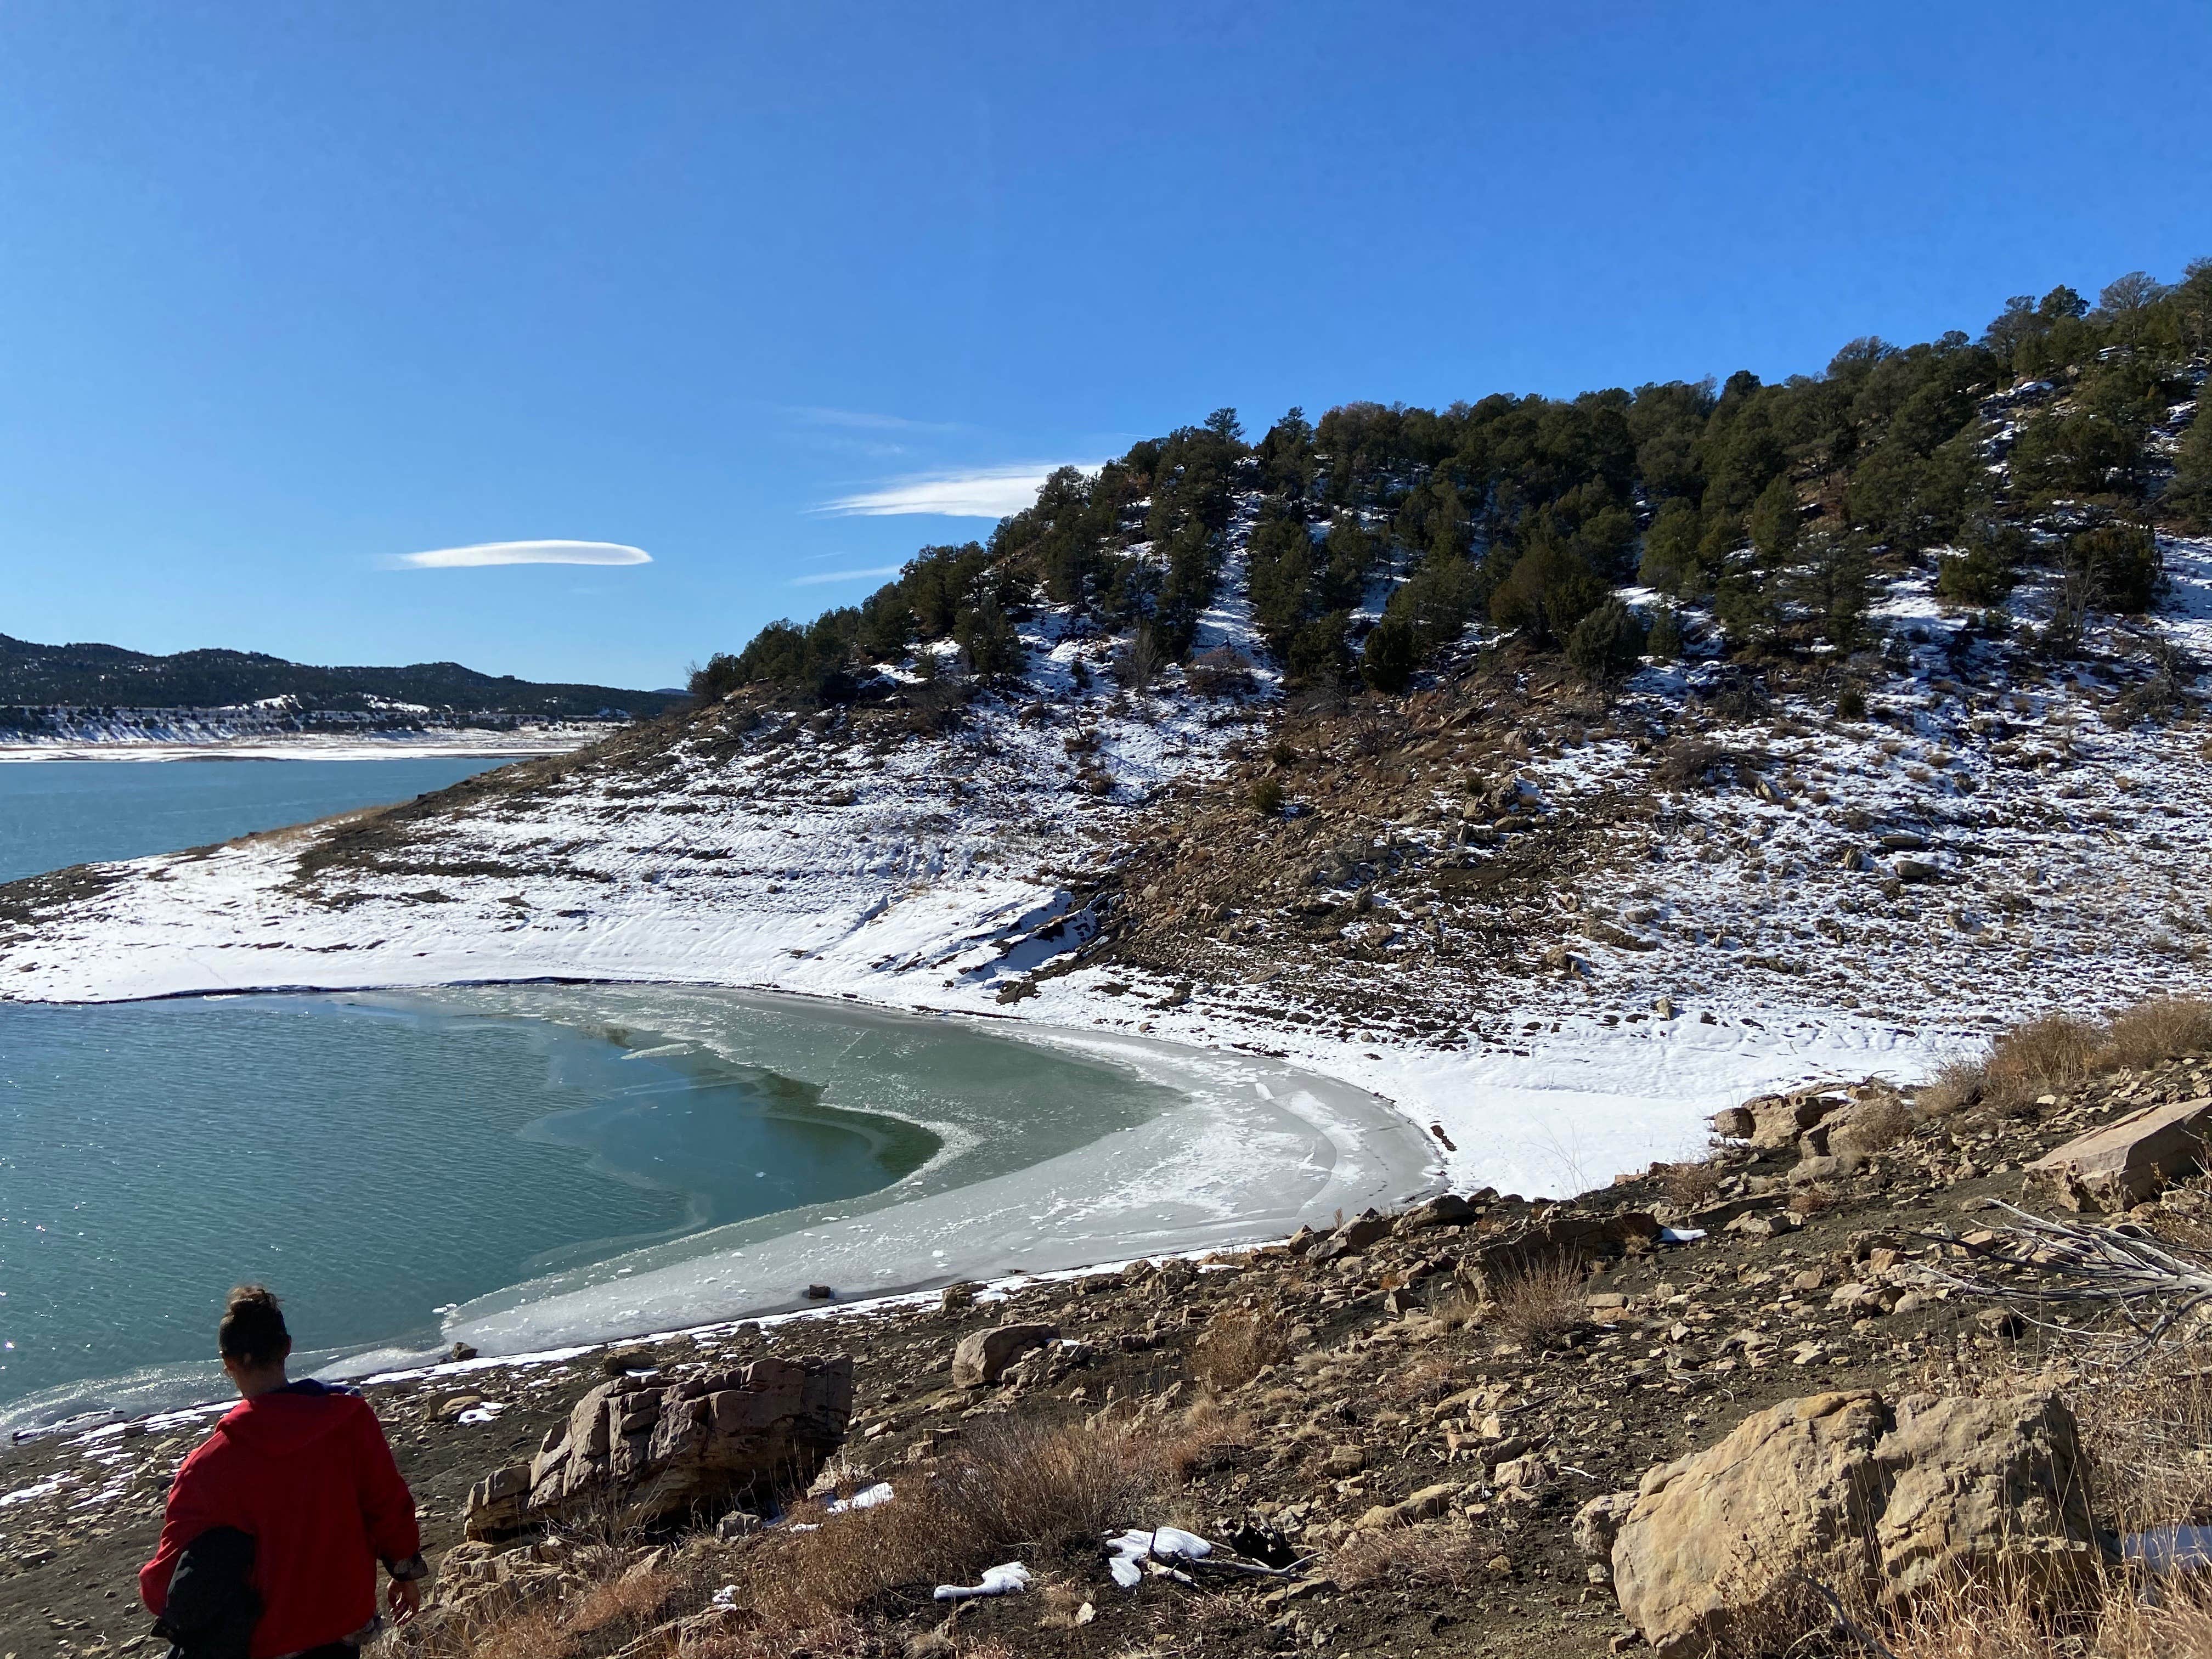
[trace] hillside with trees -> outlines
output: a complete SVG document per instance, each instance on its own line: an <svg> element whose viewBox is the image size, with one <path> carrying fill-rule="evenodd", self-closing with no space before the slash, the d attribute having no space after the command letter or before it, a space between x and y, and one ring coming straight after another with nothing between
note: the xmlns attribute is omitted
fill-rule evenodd
<svg viewBox="0 0 2212 1659"><path fill-rule="evenodd" d="M1045 607L1125 642L1121 662L1140 678L1188 659L1196 616L1215 597L1234 550L1266 647L1293 690L1399 691L1449 653L1503 640L1602 682L1698 641L1731 661L1779 668L1842 659L1864 642L1864 617L1879 580L1933 553L1942 599L1988 611L2029 579L2053 595L2034 648L2063 657L2092 615L2137 613L2152 603L2161 577L2155 532L2212 526L2212 423L2192 420L2212 352L2212 260L2197 260L2172 285L2136 271L2105 285L2094 303L2068 287L2011 298L1984 329L1901 347L1870 336L1847 342L1821 371L1765 384L1755 374L1593 391L1569 399L1498 392L1439 410L1352 402L1310 420L1295 407L1252 442L1232 410L1135 446L1091 477L1063 468L984 542L923 548L890 585L810 623L779 622L696 672L693 690L711 697L750 684L807 704L898 696L915 679L988 684L1023 670L1014 625ZM1228 529L1241 502L1254 520L1235 550Z"/></svg>
<svg viewBox="0 0 2212 1659"><path fill-rule="evenodd" d="M649 717L685 700L679 693L533 683L509 676L489 676L447 661L392 667L317 667L259 653L216 648L155 656L104 644L40 645L0 635L0 721L21 725L34 710L55 708L213 709L289 698L301 714L377 714L413 713L452 718L486 716L526 720L605 720Z"/></svg>

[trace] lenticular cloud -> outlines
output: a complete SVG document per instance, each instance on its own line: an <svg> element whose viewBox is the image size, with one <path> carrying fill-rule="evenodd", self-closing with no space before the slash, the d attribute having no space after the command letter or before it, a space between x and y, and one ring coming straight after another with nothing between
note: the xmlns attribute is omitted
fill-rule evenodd
<svg viewBox="0 0 2212 1659"><path fill-rule="evenodd" d="M652 562L651 556L641 549L623 544L568 540L538 540L483 544L401 555L390 562L397 568L446 568L527 564L605 566L635 565Z"/></svg>

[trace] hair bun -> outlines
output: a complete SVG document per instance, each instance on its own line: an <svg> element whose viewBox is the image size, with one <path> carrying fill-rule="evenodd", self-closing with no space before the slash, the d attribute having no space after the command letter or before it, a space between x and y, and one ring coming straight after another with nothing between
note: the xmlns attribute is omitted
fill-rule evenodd
<svg viewBox="0 0 2212 1659"><path fill-rule="evenodd" d="M265 1285L246 1284L234 1287L228 1298L226 1311L218 1327L218 1349L226 1358L239 1358L257 1365L281 1362L290 1350L290 1337L276 1297Z"/></svg>

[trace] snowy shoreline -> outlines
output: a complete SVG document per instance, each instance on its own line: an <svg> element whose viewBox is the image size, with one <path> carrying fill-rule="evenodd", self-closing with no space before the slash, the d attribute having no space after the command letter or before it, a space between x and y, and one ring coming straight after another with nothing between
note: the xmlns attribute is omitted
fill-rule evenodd
<svg viewBox="0 0 2212 1659"><path fill-rule="evenodd" d="M1274 1061L1130 1037L952 1017L946 1022L814 999L755 996L698 987L572 988L404 996L447 1011L623 1034L622 1043L648 1054L691 1047L744 1067L765 1067L825 1089L847 1109L898 1116L945 1135L953 1150L884 1188L714 1227L498 1288L445 1314L435 1346L362 1341L313 1358L319 1375L348 1377L435 1362L456 1340L494 1358L635 1337L647 1331L787 1314L813 1307L806 1286L831 1284L840 1307L930 1290L953 1280L1039 1276L1084 1269L1100 1259L1191 1255L1261 1243L1335 1213L1401 1207L1436 1190L1439 1174L1423 1135L1380 1099ZM1093 1115L1082 1074L1056 1072L1053 1094L1030 1101L1035 1084L983 1084L978 1096L914 1093L915 1078L942 1075L966 1049L941 1049L947 1024L986 1041L1034 1046L1153 1085L1165 1105L1141 1121ZM181 1407L220 1382L197 1362L58 1385L0 1407L0 1425L19 1428L112 1411L131 1416ZM1024 1062L992 1074L1032 1079Z"/></svg>
<svg viewBox="0 0 2212 1659"><path fill-rule="evenodd" d="M605 735L603 727L533 727L520 731L374 737L303 734L295 737L262 737L175 741L118 739L112 741L0 742L0 764L49 762L178 763L215 760L283 761L377 761L406 758L521 759L568 753Z"/></svg>

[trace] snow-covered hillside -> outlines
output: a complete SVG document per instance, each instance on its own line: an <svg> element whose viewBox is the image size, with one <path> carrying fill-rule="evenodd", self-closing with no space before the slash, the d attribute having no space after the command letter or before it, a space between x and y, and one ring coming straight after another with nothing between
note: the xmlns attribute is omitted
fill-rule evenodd
<svg viewBox="0 0 2212 1659"><path fill-rule="evenodd" d="M98 1000L265 988L344 988L556 978L721 983L1264 1048L1399 1099L1466 1178L1554 1189L1694 1144L1700 1115L1758 1086L1825 1074L1918 1071L1992 1022L2057 1002L2081 1006L2206 981L2212 781L2201 724L2128 718L2124 638L2089 664L2045 664L1948 616L1907 576L1875 612L1887 635L1865 719L1844 720L1784 691L1747 718L1721 714L1711 667L1647 668L1596 726L1543 718L1541 676L1508 674L1522 702L1486 720L1437 719L1376 754L1348 739L1344 779L1288 771L1289 813L1266 822L1243 802L1284 714L1271 675L1206 696L1174 670L1143 693L1115 689L1109 640L1077 635L1067 612L1044 607L1024 623L1025 683L975 698L948 731L889 708L766 712L739 698L669 738L629 734L579 755L489 773L429 801L180 854L23 883L0 896L0 984L15 999ZM2212 545L2170 545L2171 592L2148 629L2200 655L2212 649ZM1247 502L1197 646L1261 660L1241 580ZM1240 860L1251 869L1249 902L1198 904L1199 884Z"/></svg>

